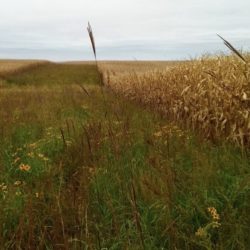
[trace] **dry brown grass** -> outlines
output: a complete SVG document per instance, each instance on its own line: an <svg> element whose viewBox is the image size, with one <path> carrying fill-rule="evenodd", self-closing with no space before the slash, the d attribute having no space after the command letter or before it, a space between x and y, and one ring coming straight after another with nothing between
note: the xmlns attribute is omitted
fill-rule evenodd
<svg viewBox="0 0 250 250"><path fill-rule="evenodd" d="M41 64L46 63L46 61L32 60L0 60L0 76L3 76L7 74L12 74L28 68L36 66Z"/></svg>
<svg viewBox="0 0 250 250"><path fill-rule="evenodd" d="M165 115L171 120L177 121L184 126L197 131L205 137L214 140L222 139L223 138L244 147L250 144L250 73L249 64L246 63L234 56L220 56L216 57L206 57L184 63L164 64L159 64L155 63L155 71L151 65L141 65L130 63L113 64L107 63L102 66L105 78L106 85L116 92L121 94L130 99L135 100ZM244 56L249 62L249 54Z"/></svg>
<svg viewBox="0 0 250 250"><path fill-rule="evenodd" d="M100 61L99 64L100 69L108 76L110 73L110 75L114 75L119 74L120 77L121 73L123 75L129 75L134 73L138 74L158 71L160 70L162 71L167 70L172 67L176 65L185 62L179 61Z"/></svg>

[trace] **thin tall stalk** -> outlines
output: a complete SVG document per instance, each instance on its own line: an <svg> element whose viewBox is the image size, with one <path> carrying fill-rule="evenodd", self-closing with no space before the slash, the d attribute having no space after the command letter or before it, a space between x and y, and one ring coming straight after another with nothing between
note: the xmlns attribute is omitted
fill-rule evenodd
<svg viewBox="0 0 250 250"><path fill-rule="evenodd" d="M103 86L104 84L104 83L101 70L99 68L97 57L96 47L93 31L91 26L89 22L88 23L87 30L88 32L92 47L94 56L95 58L96 67L98 72L99 80L100 85Z"/></svg>
<svg viewBox="0 0 250 250"><path fill-rule="evenodd" d="M226 46L235 54L243 61L246 63L247 63L246 59L244 57L234 46L221 36L218 34L216 35L223 41L225 46Z"/></svg>
<svg viewBox="0 0 250 250"><path fill-rule="evenodd" d="M88 23L87 30L89 35L93 51L95 58L96 62L97 61L96 50L94 37L93 33L92 28L89 22Z"/></svg>
<svg viewBox="0 0 250 250"><path fill-rule="evenodd" d="M92 47L95 59L96 68L98 73L99 83L101 91L101 93L103 98L105 113L105 117L108 118L108 111L107 99L106 97L103 89L104 85L104 81L103 74L99 67L98 62L96 48L96 46L93 31L91 26L89 22L88 23L87 30L88 32ZM110 119L108 119L109 121L110 122L111 122Z"/></svg>

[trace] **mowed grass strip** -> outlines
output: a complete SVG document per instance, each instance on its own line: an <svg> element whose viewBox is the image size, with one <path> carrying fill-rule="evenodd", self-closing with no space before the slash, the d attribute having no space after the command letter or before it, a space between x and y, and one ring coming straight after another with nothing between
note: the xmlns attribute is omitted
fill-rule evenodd
<svg viewBox="0 0 250 250"><path fill-rule="evenodd" d="M44 85L48 86L65 84L67 85L76 84L95 84L98 80L96 73L96 69L94 65L86 63L87 64L70 64L48 63L27 71L21 72L17 74L13 74L5 76L5 81L10 85L26 86L35 85Z"/></svg>
<svg viewBox="0 0 250 250"><path fill-rule="evenodd" d="M37 66L42 65L48 63L47 61L33 60L0 60L0 77L7 76L5 75L14 74L23 71L28 70Z"/></svg>
<svg viewBox="0 0 250 250"><path fill-rule="evenodd" d="M0 223L2 227L0 234L0 244L6 249L176 249L247 249L249 245L250 219L248 212L250 208L249 165L249 157L230 145L218 146L204 142L197 137L162 118L157 114L127 101L106 90L101 91L98 85L98 75L93 66L90 71L86 65L50 65L13 76L11 87L4 87L0 97L1 130L0 163L1 180L0 193ZM19 76L22 81L18 82Z"/></svg>

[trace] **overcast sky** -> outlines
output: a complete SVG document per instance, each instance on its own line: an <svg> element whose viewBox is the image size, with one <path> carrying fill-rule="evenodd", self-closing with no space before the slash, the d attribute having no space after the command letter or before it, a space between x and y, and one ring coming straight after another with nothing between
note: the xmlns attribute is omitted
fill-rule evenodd
<svg viewBox="0 0 250 250"><path fill-rule="evenodd" d="M198 56L204 53L214 53L220 51L228 51L216 35L217 32L237 47L246 50L250 50L250 0L115 0L0 0L0 58L31 58L55 60L84 60L93 59L86 30L87 22L90 21L95 35L99 59L119 59L123 60L144 59L156 59L160 60L179 59L184 59Z"/></svg>

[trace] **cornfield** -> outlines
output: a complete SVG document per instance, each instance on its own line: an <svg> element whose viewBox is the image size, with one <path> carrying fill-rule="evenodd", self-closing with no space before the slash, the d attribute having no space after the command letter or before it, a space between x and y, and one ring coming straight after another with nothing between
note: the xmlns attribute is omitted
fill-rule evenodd
<svg viewBox="0 0 250 250"><path fill-rule="evenodd" d="M248 62L250 58L249 54L244 55L245 62L232 55L229 56L223 55L217 57L205 56L199 59L181 63L163 64L154 68L151 66L151 70L133 70L135 67L134 63L130 63L131 71L126 64L123 71L120 64L112 65L112 63L102 64L101 68L103 72L106 85L115 92L124 96L129 99L143 104L164 115L169 119L177 122L184 127L194 130L207 139L214 141L225 139L238 145L244 148L250 145L250 71Z"/></svg>

